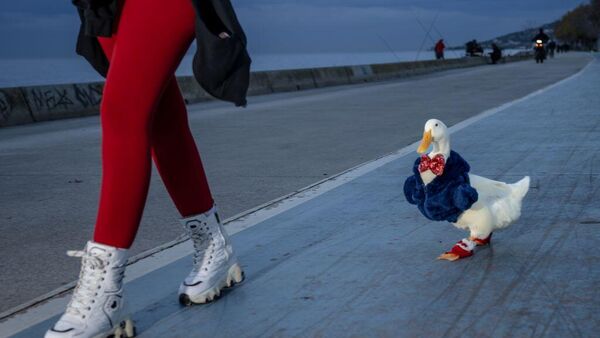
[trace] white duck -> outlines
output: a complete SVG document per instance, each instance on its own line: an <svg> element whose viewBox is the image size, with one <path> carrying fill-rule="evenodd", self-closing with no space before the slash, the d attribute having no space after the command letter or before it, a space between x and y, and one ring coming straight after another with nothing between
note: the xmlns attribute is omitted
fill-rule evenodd
<svg viewBox="0 0 600 338"><path fill-rule="evenodd" d="M478 199L470 208L462 212L454 224L456 227L470 231L470 237L458 242L456 246L460 247L458 251L467 250L468 254L464 256L454 250L443 254L439 258L453 261L466 256L470 256L475 246L489 244L493 230L504 228L508 226L520 217L522 200L529 190L530 179L528 175L516 183L510 184L489 179L469 173L470 185L478 192ZM450 137L447 126L441 121L436 119L426 121L423 139L417 151L424 154L431 144L433 149L427 155L431 159L440 154L447 160L451 154ZM430 169L419 174L425 186L433 181L437 177Z"/></svg>

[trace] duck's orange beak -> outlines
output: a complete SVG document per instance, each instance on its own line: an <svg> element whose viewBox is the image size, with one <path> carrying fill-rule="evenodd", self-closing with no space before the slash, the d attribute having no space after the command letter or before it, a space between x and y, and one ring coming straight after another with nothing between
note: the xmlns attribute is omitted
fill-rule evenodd
<svg viewBox="0 0 600 338"><path fill-rule="evenodd" d="M423 137L419 146L417 150L418 153L425 153L431 144L432 140L431 130L427 130L429 131L424 132Z"/></svg>

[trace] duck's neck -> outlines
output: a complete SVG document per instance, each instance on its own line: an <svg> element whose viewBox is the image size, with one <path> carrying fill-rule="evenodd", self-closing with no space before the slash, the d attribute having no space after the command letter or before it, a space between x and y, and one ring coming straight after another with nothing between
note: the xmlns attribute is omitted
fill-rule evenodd
<svg viewBox="0 0 600 338"><path fill-rule="evenodd" d="M432 144L432 151L428 155L432 158L439 154L443 154L444 158L448 159L450 154L451 149L450 148L450 144L449 140L445 138L445 139L440 140Z"/></svg>

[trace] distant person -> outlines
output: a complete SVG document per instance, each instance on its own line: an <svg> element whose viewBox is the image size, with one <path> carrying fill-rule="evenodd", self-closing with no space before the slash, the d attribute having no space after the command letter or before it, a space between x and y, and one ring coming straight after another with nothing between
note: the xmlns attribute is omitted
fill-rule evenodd
<svg viewBox="0 0 600 338"><path fill-rule="evenodd" d="M445 45L442 38L436 44L434 50L435 48L435 55L437 60L444 59L444 53Z"/></svg>
<svg viewBox="0 0 600 338"><path fill-rule="evenodd" d="M491 57L492 64L496 64L502 57L502 52L500 48L494 43L492 43L492 52L488 54L490 54L490 59Z"/></svg>
<svg viewBox="0 0 600 338"><path fill-rule="evenodd" d="M545 35L543 28L540 28L538 34L534 37L532 41L534 42L537 40L541 40L544 45L548 43L549 39L549 37L546 33Z"/></svg>
<svg viewBox="0 0 600 338"><path fill-rule="evenodd" d="M483 47L475 41L475 52L478 56L482 56L484 53Z"/></svg>
<svg viewBox="0 0 600 338"><path fill-rule="evenodd" d="M470 41L465 44L465 52L466 56L473 56L472 52L473 50L473 41Z"/></svg>
<svg viewBox="0 0 600 338"><path fill-rule="evenodd" d="M483 49L477 42L477 40L473 39L466 44L466 55L472 57L477 56L481 56L483 53Z"/></svg>
<svg viewBox="0 0 600 338"><path fill-rule="evenodd" d="M556 41L550 40L548 43L547 47L548 51L548 54L551 58L554 57L554 54L557 46L555 42Z"/></svg>
<svg viewBox="0 0 600 338"><path fill-rule="evenodd" d="M547 56L547 43L549 39L548 35L545 34L543 28L540 28L538 34L534 36L532 40L534 44L533 48L534 50L534 55L536 63L543 63Z"/></svg>

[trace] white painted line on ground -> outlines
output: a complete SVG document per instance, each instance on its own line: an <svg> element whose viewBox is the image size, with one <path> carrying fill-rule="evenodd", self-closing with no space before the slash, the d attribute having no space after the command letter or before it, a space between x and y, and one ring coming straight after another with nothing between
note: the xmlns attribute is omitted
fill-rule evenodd
<svg viewBox="0 0 600 338"><path fill-rule="evenodd" d="M258 224L328 192L359 177L363 176L414 151L418 145L418 141L397 151L374 160L364 163L289 194L232 217L225 221L227 231L231 235L235 234ZM63 287L25 304L0 314L0 337L12 335L61 313L68 302L70 296L69 287ZM127 271L126 283L132 281L189 255L193 252L190 241L184 240L176 240L137 256L131 259ZM523 97L485 111L477 115L456 124L448 129L453 133L459 131L471 125L519 103L552 89L581 75L595 61L591 61L588 65L576 73L560 81L531 93Z"/></svg>

